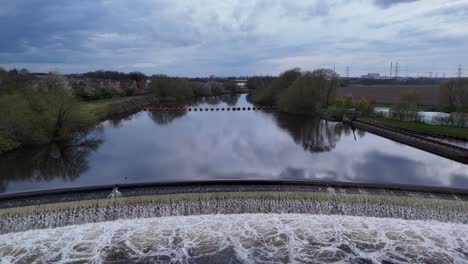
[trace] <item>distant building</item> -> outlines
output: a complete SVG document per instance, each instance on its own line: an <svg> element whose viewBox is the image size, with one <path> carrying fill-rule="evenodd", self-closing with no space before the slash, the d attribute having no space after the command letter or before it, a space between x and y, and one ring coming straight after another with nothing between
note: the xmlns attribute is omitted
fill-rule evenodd
<svg viewBox="0 0 468 264"><path fill-rule="evenodd" d="M362 78L371 79L376 79L380 78L380 74L378 73L368 73L367 75L363 75L361 76Z"/></svg>

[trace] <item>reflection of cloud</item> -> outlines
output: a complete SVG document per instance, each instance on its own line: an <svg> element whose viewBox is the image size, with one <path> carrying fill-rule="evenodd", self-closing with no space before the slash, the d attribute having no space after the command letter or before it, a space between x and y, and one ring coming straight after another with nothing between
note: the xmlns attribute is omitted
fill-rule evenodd
<svg viewBox="0 0 468 264"><path fill-rule="evenodd" d="M458 174L451 177L451 184L453 187L464 188L468 188L468 178L466 175Z"/></svg>
<svg viewBox="0 0 468 264"><path fill-rule="evenodd" d="M438 180L427 176L429 172L424 163L416 161L403 157L386 154L380 151L372 151L367 153L366 153L362 161L355 164L355 170L356 175L350 180L362 182L391 182L397 184L422 185L436 185L441 183Z"/></svg>
<svg viewBox="0 0 468 264"><path fill-rule="evenodd" d="M156 124L146 112L137 113L128 120L122 121L119 127L114 128L109 122L104 124L103 137L105 141L96 152L92 152L86 161L87 169L71 182L65 182L58 177L56 182L43 178L12 178L8 183L11 190L32 190L42 183L45 188L127 183L134 182L229 179L271 179L352 181L375 183L412 184L468 188L468 166L458 163L367 133L361 138L361 132L357 130L355 139L351 129L341 123L329 122L321 122L309 117L279 116L275 113L258 111L214 112L189 112L167 125ZM11 167L21 169L22 163L28 164L31 158L18 159L19 163ZM238 98L238 106L246 106L245 95ZM0 161L0 175L10 168ZM320 151L316 152L309 146L319 146ZM200 106L209 107L203 100ZM225 108L226 103L220 103Z"/></svg>

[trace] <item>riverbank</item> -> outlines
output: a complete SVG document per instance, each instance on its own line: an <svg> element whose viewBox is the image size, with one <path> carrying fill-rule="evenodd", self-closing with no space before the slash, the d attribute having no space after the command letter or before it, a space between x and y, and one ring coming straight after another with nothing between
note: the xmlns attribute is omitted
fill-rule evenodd
<svg viewBox="0 0 468 264"><path fill-rule="evenodd" d="M443 135L451 137L455 137L468 138L468 129L466 128L446 126L427 124L426 123L414 122L396 120L382 117L368 117L367 119L389 125L394 126L410 129L421 132Z"/></svg>
<svg viewBox="0 0 468 264"><path fill-rule="evenodd" d="M89 117L91 125L94 125L104 120L120 114L138 111L140 109L151 104L153 100L145 96L135 96L131 97L118 97L107 99L88 101L79 101L81 115ZM0 155L17 149L27 145L23 143L20 139L11 134L4 131L0 131Z"/></svg>
<svg viewBox="0 0 468 264"><path fill-rule="evenodd" d="M103 121L124 115L135 113L154 105L170 105L168 106L177 105L177 106L184 105L189 105L193 99L196 100L201 96L192 98L192 99L183 100L170 97L162 98L149 95L138 95L140 96L118 97L105 99L85 101L79 101L80 110L82 115L89 117L91 127ZM22 143L20 139L14 137L13 135L0 131L0 155L17 149L27 145ZM209 97L223 96L228 94L219 94L221 95L206 96ZM231 93L228 95L236 94L240 94L238 93Z"/></svg>

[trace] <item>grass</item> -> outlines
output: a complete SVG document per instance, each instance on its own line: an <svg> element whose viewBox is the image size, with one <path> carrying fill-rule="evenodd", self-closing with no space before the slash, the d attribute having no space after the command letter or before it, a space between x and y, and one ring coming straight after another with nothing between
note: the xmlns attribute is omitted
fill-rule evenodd
<svg viewBox="0 0 468 264"><path fill-rule="evenodd" d="M433 133L445 135L449 136L460 137L468 138L468 128L453 127L449 126L444 126L428 124L417 122L413 122L396 120L387 118L379 117L369 117L368 119L380 122L386 124L411 129L422 132Z"/></svg>
<svg viewBox="0 0 468 264"><path fill-rule="evenodd" d="M81 108L85 113L90 114L96 117L97 117L105 113L111 104L128 100L133 100L137 98L141 98L144 96L133 96L131 97L117 97L106 99L95 100L89 101L82 101L81 104Z"/></svg>

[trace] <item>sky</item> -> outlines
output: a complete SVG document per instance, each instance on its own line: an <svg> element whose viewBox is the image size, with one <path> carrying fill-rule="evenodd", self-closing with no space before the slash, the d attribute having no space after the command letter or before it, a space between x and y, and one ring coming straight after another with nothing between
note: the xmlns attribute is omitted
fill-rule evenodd
<svg viewBox="0 0 468 264"><path fill-rule="evenodd" d="M0 0L0 68L25 68L37 72L59 71L65 73L77 73L97 70L140 71L149 74L164 74L191 77L203 76L276 75L288 69L299 67L304 70L334 67L339 74L344 76L349 66L349 76L358 76L372 72L389 75L391 62L399 62L400 76L419 76L433 74L455 76L459 64L468 67L468 0L269 0L233 0L229 1L209 0L87 0L75 1L53 0Z"/></svg>

